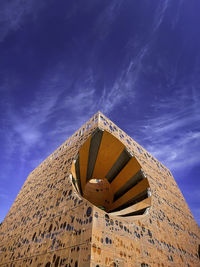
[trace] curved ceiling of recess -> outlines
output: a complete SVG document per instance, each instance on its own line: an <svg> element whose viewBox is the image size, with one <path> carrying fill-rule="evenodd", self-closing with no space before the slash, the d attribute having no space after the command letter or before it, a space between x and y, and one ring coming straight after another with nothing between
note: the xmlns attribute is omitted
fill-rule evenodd
<svg viewBox="0 0 200 267"><path fill-rule="evenodd" d="M141 215L145 213L146 209L150 207L151 203L150 188L149 184L140 164L135 157L130 154L122 143L118 139L108 132L98 128L86 141L80 149L77 158L72 165L72 173L74 185L79 193L93 204L111 214L121 216L128 216Z"/></svg>

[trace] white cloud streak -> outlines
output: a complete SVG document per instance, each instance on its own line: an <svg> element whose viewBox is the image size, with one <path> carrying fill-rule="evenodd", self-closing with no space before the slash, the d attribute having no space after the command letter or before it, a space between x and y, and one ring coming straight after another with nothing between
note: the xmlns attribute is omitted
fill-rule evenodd
<svg viewBox="0 0 200 267"><path fill-rule="evenodd" d="M113 0L115 1L110 1L107 5L106 10L105 8L104 12L100 13L99 18L98 16L96 24L93 31L98 32L99 36L100 39L104 39L110 32L112 28L112 26L114 22L117 18L118 17L121 5L124 2L121 0Z"/></svg>
<svg viewBox="0 0 200 267"><path fill-rule="evenodd" d="M40 1L26 0L28 1L20 0L17 0L13 1L2 1L0 4L0 42L3 41L10 32L18 30L22 27L25 16L30 14L34 17L36 16L37 12L44 4Z"/></svg>
<svg viewBox="0 0 200 267"><path fill-rule="evenodd" d="M165 14L166 11L169 5L170 0L163 0L165 1L161 1L158 5L158 9L157 7L155 18L153 28L155 32L160 26L163 21Z"/></svg>
<svg viewBox="0 0 200 267"><path fill-rule="evenodd" d="M75 82L68 80L66 73L60 66L53 69L45 74L32 101L23 105L21 109L16 111L14 107L14 102L10 101L9 105L6 107L5 118L8 134L4 132L5 136L6 154L7 159L10 159L15 153L19 154L23 166L30 155L35 146L48 153L52 152L47 144L47 137L51 142L53 150L65 140L97 111L102 109L107 115L123 101L133 101L135 97L134 90L134 83L131 66L132 62L123 70L111 89L105 87L99 97L95 87L95 78L91 71L85 71L85 77ZM5 85L7 91L11 90L9 83ZM32 158L32 163L36 162L36 159Z"/></svg>
<svg viewBox="0 0 200 267"><path fill-rule="evenodd" d="M200 153L198 147L200 147L200 129L199 125L200 119L200 112L199 108L200 104L200 96L196 91L195 97L186 95L182 95L182 100L179 98L168 98L161 102L156 104L154 107L157 111L156 115L147 117L147 123L143 125L142 134L144 135L148 150L159 159L168 167L173 170L189 168L191 168L199 163ZM184 90L179 94L184 93ZM196 104L198 101L198 106Z"/></svg>

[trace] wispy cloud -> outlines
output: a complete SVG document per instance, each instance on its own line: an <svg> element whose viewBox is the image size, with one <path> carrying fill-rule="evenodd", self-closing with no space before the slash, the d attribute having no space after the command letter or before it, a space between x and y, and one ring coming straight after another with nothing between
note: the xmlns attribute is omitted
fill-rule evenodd
<svg viewBox="0 0 200 267"><path fill-rule="evenodd" d="M4 129L6 152L7 159L11 159L13 155L20 155L21 168L23 169L28 159L34 164L39 161L32 155L35 145L44 154L44 158L72 134L96 112L100 109L108 115L112 111L123 101L134 101L135 96L134 89L134 77L132 67L132 62L127 67L123 69L120 76L116 80L111 88L105 88L101 91L97 91L95 87L96 82L95 77L91 71L86 70L83 74L82 78L78 79L76 77L70 78L62 67L58 66L48 71L41 80L36 92L33 96L32 100L26 103L18 110L15 109L15 99L10 98L9 103L5 108L4 118L7 125ZM8 92L12 90L8 82L5 86ZM51 149L47 144L51 141ZM38 153L35 157L41 157Z"/></svg>
<svg viewBox="0 0 200 267"><path fill-rule="evenodd" d="M123 1L121 0L114 0L107 3L105 10L99 14L99 16L97 19L94 29L95 32L98 32L99 36L100 39L104 39L109 34L112 29L113 24L119 15L120 11L120 6L122 5Z"/></svg>
<svg viewBox="0 0 200 267"><path fill-rule="evenodd" d="M181 9L183 4L185 1L183 0L179 0L178 3L176 14L173 19L172 22L172 27L174 28L178 22L180 18Z"/></svg>
<svg viewBox="0 0 200 267"><path fill-rule="evenodd" d="M169 5L170 1L171 0L165 0L159 3L156 11L154 23L153 28L155 32L160 26L163 21L165 14L166 11Z"/></svg>
<svg viewBox="0 0 200 267"><path fill-rule="evenodd" d="M14 1L1 1L0 6L0 42L4 40L4 39L9 33L10 32L18 30L22 27L25 16L32 14L34 18L36 16L37 12L44 4L40 3L41 1L36 1L30 0L25 1L21 0L16 0Z"/></svg>
<svg viewBox="0 0 200 267"><path fill-rule="evenodd" d="M129 101L133 101L135 97L135 89L134 87L135 83L136 75L133 74L133 65L132 60L125 69L123 69L120 76L115 81L112 88L104 88L103 92L99 100L99 106L102 111L106 114L108 114L118 105L123 101L125 100Z"/></svg>
<svg viewBox="0 0 200 267"><path fill-rule="evenodd" d="M6 200L10 199L9 198L9 193L8 192L6 193L0 192L0 198Z"/></svg>
<svg viewBox="0 0 200 267"><path fill-rule="evenodd" d="M196 148L200 147L200 129L199 125L200 117L200 112L199 108L200 104L200 95L194 91L192 95L190 93L184 94L184 91L180 91L180 97L176 97L166 98L153 106L152 115L147 117L147 123L144 124L142 131L147 148L149 151L169 167L173 170L187 167L190 168L199 163L200 151Z"/></svg>

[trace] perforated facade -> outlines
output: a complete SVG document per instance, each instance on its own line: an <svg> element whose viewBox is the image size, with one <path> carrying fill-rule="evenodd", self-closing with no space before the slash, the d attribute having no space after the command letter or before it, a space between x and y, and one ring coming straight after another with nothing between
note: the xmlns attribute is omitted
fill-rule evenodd
<svg viewBox="0 0 200 267"><path fill-rule="evenodd" d="M134 266L200 266L199 255L200 231L171 173L168 169L101 113L98 112L84 125L29 175L0 228L0 266L47 266L83 267L90 266L94 267L115 266L121 267Z"/></svg>

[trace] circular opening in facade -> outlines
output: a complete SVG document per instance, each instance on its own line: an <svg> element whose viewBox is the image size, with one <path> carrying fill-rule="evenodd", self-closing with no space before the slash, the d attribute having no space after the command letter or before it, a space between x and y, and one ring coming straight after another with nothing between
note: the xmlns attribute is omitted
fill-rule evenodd
<svg viewBox="0 0 200 267"><path fill-rule="evenodd" d="M109 132L97 129L86 141L81 147L76 159L72 164L72 180L78 192L86 199L99 208L106 211L108 213L118 216L133 216L145 214L151 205L151 193L148 180L142 169L142 167L138 160L134 156L129 153L124 144Z"/></svg>

